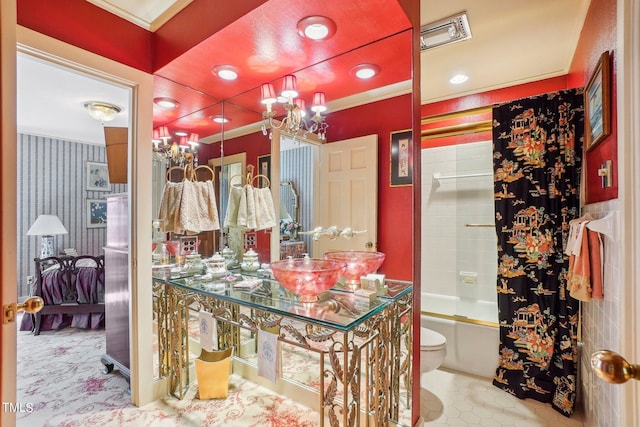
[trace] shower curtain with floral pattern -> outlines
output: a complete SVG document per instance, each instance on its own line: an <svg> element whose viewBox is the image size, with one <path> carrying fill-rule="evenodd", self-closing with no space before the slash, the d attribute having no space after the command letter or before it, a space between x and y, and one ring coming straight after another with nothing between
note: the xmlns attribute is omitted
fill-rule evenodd
<svg viewBox="0 0 640 427"><path fill-rule="evenodd" d="M573 412L576 393L578 304L565 289L569 257L564 254L569 228L569 221L579 216L579 194L584 116L582 89L573 89L519 100L493 108L494 173L496 225L498 240L498 270L497 285L500 331L499 364L492 384L520 398L530 398L549 403L558 411L567 416Z"/></svg>

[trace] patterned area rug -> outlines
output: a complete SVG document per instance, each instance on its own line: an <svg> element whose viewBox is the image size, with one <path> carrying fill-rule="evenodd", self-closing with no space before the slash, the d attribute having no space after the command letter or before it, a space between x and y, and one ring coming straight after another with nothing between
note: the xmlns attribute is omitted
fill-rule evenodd
<svg viewBox="0 0 640 427"><path fill-rule="evenodd" d="M238 426L315 426L319 424L317 412L236 375L231 375L228 399L202 401L195 398L197 386L190 387L185 400L168 397L140 408L131 405L127 381L115 370L109 375L102 374L103 366L99 360L105 351L105 337L104 330L93 331L68 328L63 330L42 333L36 337L27 332L18 332L18 374L17 401L33 411L18 413L17 418L17 427L58 426Z"/></svg>

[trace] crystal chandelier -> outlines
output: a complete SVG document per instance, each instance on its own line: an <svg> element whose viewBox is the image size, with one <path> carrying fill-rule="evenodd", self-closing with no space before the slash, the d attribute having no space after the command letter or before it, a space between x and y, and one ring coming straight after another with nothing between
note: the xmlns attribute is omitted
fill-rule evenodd
<svg viewBox="0 0 640 427"><path fill-rule="evenodd" d="M272 83L261 84L261 103L266 105L266 110L263 114L262 133L267 136L267 124L271 128L282 130L294 135L313 133L322 141L326 141L326 132L328 125L321 114L327 110L325 96L324 92L315 92L313 96L311 111L315 113L310 119L306 119L305 101L298 96L296 77L293 75L286 75L283 79L283 86L280 99L276 94ZM285 117L280 121L275 120L276 112L273 111L272 106L277 102L283 102L286 113ZM271 137L270 131L268 136Z"/></svg>
<svg viewBox="0 0 640 427"><path fill-rule="evenodd" d="M180 137L179 141L168 142L172 138L166 126L162 126L153 130L153 148L156 158L164 162L169 166L175 165L180 166L184 166L189 163L193 163L194 167L198 165L197 149L199 137L197 133L192 133L188 136Z"/></svg>

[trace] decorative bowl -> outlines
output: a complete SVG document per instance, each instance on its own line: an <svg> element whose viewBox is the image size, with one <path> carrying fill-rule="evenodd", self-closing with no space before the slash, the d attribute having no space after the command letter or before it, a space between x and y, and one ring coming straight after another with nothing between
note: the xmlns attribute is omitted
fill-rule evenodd
<svg viewBox="0 0 640 427"><path fill-rule="evenodd" d="M164 242L167 248L168 252L172 255L177 255L179 250L180 243L181 242L173 240L175 241L166 241Z"/></svg>
<svg viewBox="0 0 640 427"><path fill-rule="evenodd" d="M324 254L325 259L335 260L346 263L347 267L342 277L349 287L359 287L361 282L361 277L377 271L384 261L386 255L382 252L360 251L332 251Z"/></svg>
<svg viewBox="0 0 640 427"><path fill-rule="evenodd" d="M318 301L318 294L327 291L334 286L342 275L346 267L344 262L329 259L299 258L297 259L289 259L272 262L270 265L274 278L286 289L299 296L299 302L314 302Z"/></svg>

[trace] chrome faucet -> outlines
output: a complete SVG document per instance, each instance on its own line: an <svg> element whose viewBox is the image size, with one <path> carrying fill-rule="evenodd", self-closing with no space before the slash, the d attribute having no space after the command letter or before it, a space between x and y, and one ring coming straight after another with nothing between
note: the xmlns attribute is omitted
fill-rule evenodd
<svg viewBox="0 0 640 427"><path fill-rule="evenodd" d="M299 234L313 235L313 240L319 240L319 238L323 236L328 236L331 240L336 239L339 237L343 237L347 240L358 234L363 234L367 232L367 230L360 230L356 231L349 227L341 229L336 226L331 226L325 229L319 226L312 229L314 230L299 232Z"/></svg>

